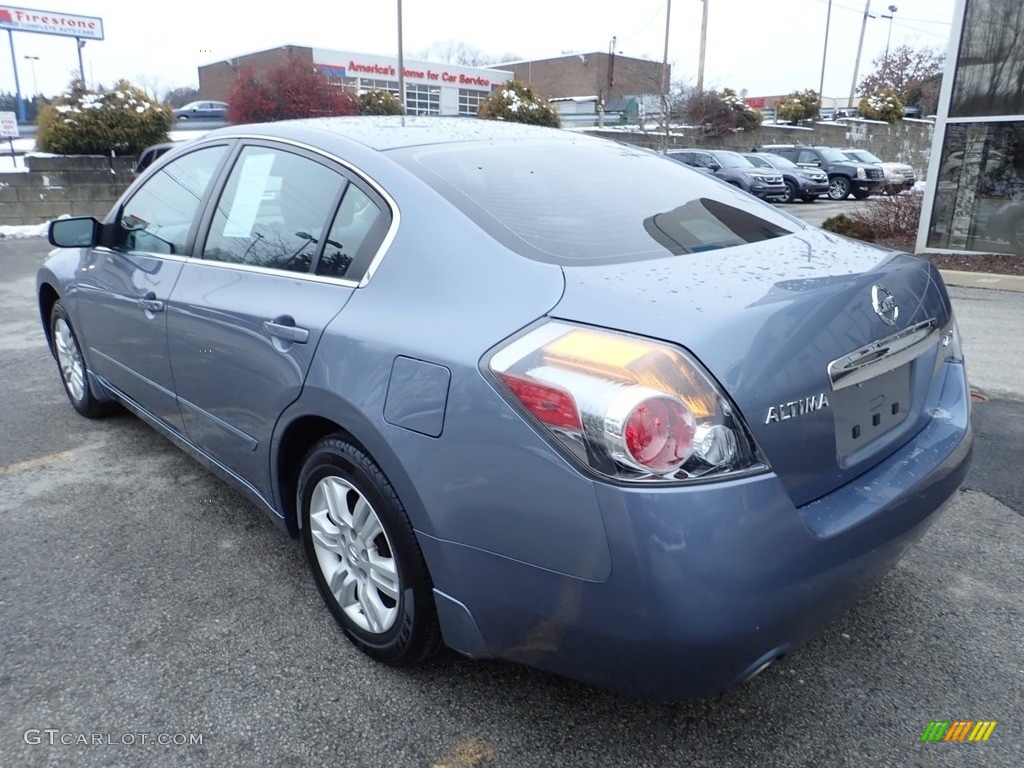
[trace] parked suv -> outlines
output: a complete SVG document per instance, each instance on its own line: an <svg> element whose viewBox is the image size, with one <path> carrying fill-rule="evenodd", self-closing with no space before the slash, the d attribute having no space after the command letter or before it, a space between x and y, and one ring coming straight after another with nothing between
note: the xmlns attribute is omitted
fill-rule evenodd
<svg viewBox="0 0 1024 768"><path fill-rule="evenodd" d="M849 148L840 150L852 160L874 164L882 168L885 175L886 182L884 190L887 194L896 194L913 188L916 182L916 175L912 166L904 163L882 161L870 152L862 149Z"/></svg>
<svg viewBox="0 0 1024 768"><path fill-rule="evenodd" d="M786 190L786 195L780 202L792 203L798 198L807 203L813 202L820 196L829 192L829 182L827 174L818 168L809 168L801 167L781 156L767 153L744 153L743 156L758 167L775 170L782 174Z"/></svg>
<svg viewBox="0 0 1024 768"><path fill-rule="evenodd" d="M871 195L880 193L885 185L885 174L881 167L876 165L852 160L839 150L834 148L797 145L768 145L754 149L756 152L765 152L777 154L801 166L820 168L827 173L829 181L828 198L835 200L845 200L851 193L858 199L864 199Z"/></svg>
<svg viewBox="0 0 1024 768"><path fill-rule="evenodd" d="M781 200L786 197L787 191L781 174L773 170L759 168L739 153L725 150L683 149L666 152L667 157L687 165L711 172L718 178L762 199L769 200Z"/></svg>

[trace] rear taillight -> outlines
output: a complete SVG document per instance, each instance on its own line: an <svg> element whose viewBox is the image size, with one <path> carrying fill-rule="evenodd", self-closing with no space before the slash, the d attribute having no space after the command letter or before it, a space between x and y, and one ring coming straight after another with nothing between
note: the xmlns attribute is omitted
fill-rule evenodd
<svg viewBox="0 0 1024 768"><path fill-rule="evenodd" d="M700 365L682 349L636 336L551 320L506 343L490 357L487 367L501 385L499 389L544 435L590 469L608 478L637 481L681 481L719 476L764 468L735 410Z"/></svg>

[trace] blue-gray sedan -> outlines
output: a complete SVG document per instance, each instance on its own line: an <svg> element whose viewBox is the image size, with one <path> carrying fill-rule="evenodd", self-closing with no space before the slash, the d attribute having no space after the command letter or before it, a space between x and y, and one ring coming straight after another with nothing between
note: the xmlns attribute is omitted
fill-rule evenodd
<svg viewBox="0 0 1024 768"><path fill-rule="evenodd" d="M412 665L444 644L471 657L511 659L632 695L666 699L711 695L742 682L814 634L892 565L926 529L966 475L971 447L969 392L953 311L941 278L930 262L818 231L740 192L652 153L573 133L492 122L422 118L339 118L220 129L161 157L129 189L105 219L71 218L51 224L50 241L58 247L37 274L40 316L71 405L84 416L97 417L119 402L247 494L303 546L323 599L351 642L371 657L391 665Z"/></svg>

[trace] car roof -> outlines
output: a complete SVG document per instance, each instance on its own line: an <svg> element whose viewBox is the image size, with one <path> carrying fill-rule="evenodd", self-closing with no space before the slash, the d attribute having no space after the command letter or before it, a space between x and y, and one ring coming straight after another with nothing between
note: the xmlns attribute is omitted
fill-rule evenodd
<svg viewBox="0 0 1024 768"><path fill-rule="evenodd" d="M212 139L229 135L253 135L310 140L317 133L347 139L381 151L414 146L456 143L517 140L526 141L604 142L603 140L557 129L466 117L400 116L354 116L305 119L226 127L209 133L203 138Z"/></svg>

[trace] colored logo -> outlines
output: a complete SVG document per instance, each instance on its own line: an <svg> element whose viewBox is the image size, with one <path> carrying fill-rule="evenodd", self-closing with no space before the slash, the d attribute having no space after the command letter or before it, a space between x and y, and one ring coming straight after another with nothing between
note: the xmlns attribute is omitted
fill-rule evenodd
<svg viewBox="0 0 1024 768"><path fill-rule="evenodd" d="M8 9L0 9L0 22L13 23L13 19Z"/></svg>
<svg viewBox="0 0 1024 768"><path fill-rule="evenodd" d="M997 724L997 721L931 721L923 732L920 740L924 742L955 741L961 742L966 741L979 742L988 740Z"/></svg>

